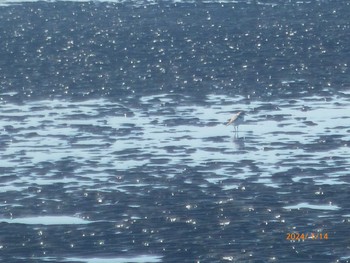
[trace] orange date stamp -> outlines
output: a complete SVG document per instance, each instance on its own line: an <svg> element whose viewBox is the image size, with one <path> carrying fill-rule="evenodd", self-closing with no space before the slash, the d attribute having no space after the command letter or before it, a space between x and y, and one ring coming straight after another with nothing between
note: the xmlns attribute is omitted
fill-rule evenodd
<svg viewBox="0 0 350 263"><path fill-rule="evenodd" d="M313 240L328 240L329 238L329 237L328 233L300 233L297 232L293 233L287 233L286 238L286 240L292 241L296 241Z"/></svg>

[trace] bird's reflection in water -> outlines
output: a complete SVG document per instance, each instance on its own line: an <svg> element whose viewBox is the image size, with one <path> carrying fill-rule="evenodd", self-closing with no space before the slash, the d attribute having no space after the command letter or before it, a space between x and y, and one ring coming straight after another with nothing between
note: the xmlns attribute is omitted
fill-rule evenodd
<svg viewBox="0 0 350 263"><path fill-rule="evenodd" d="M240 133L236 132L234 134L234 138L233 136L232 141L235 147L239 150L241 150L245 148L245 137L243 136L239 136L239 134Z"/></svg>

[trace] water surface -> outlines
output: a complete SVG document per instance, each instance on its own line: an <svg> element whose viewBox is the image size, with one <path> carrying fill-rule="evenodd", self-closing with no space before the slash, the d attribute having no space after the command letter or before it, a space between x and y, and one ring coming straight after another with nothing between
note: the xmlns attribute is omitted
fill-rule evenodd
<svg viewBox="0 0 350 263"><path fill-rule="evenodd" d="M346 262L350 260L349 244L349 205L350 129L349 114L350 102L348 58L349 5L346 1L284 2L169 2L17 2L1 1L0 14L2 44L0 48L0 153L0 222L2 233L0 239L0 259L5 262ZM226 120L239 110L247 112L245 125L241 125L237 133L225 125ZM309 234L307 239L288 240L289 233Z"/></svg>

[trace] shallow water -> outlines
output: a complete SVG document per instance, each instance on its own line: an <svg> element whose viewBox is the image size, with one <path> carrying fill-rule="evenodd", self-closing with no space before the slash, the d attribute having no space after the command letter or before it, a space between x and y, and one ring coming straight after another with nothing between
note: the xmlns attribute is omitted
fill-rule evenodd
<svg viewBox="0 0 350 263"><path fill-rule="evenodd" d="M340 234L347 229L349 214L348 208L349 126L344 124L350 104L349 100L340 97L329 100L313 96L305 100L294 100L292 104L282 100L271 103L252 101L248 106L241 97L231 98L215 95L208 97L204 105L176 103L178 98L168 94L142 97L138 108L102 100L89 100L81 102L69 102L60 100L28 102L24 105L3 104L1 117L2 167L3 174L1 188L4 229L20 231L16 241L28 247L31 242L25 240L24 236L35 236L39 242L32 254L37 261L44 255L56 256L55 247L67 246L58 254L73 263L72 255L116 255L115 260L122 255L156 254L158 259L151 259L146 262L171 261L172 256L178 259L206 257L202 260L229 260L238 256L240 261L248 261L263 248L258 257L279 258L288 248L306 254L304 244L322 246L322 242L339 248L339 256L348 239ZM232 105L247 112L246 122L237 133L223 124L232 112ZM292 242L285 239L289 232L328 233L329 240ZM2 249L11 254L21 249L6 242ZM216 249L208 253L204 251L207 242L214 242L211 246ZM261 241L261 245L251 248L251 242ZM276 240L285 245L276 249ZM201 250L189 253L193 246ZM61 238L52 239L52 232ZM313 106L304 110L305 103ZM183 251L173 252L174 246ZM83 249L88 245L89 251Z"/></svg>
<svg viewBox="0 0 350 263"><path fill-rule="evenodd" d="M347 59L349 40L345 37L349 26L347 15L349 4L340 2L336 4L327 1L288 3L273 2L266 4L240 1L233 3L179 3L163 2L158 4L78 2L28 3L0 7L3 45L0 49L1 88L0 137L0 227L0 259L5 262L346 262L350 260L349 242L350 124L349 119L350 97ZM225 125L227 119L240 109L248 113L238 132ZM302 239L295 240L293 233L304 234Z"/></svg>

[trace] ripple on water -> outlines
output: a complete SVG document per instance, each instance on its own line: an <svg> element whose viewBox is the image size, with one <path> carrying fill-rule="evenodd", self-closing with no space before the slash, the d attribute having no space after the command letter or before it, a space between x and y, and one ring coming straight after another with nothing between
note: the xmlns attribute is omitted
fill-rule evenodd
<svg viewBox="0 0 350 263"><path fill-rule="evenodd" d="M265 249L275 245L272 240L286 232L289 227L295 226L298 231L315 231L319 225L340 230L342 226L335 226L338 219L348 214L346 201L349 197L345 187L350 183L347 171L350 159L348 148L350 126L340 125L341 115L347 114L347 103L339 104L335 110L332 102L315 103L308 111L299 110L305 102L296 100L292 103L275 103L268 105L256 101L248 105L236 102L236 106L249 112L246 125L241 125L238 134L222 124L232 113L232 101L225 103L226 97L210 97L207 105L182 105L173 101L174 97L165 94L157 99L167 101L161 113L146 99L139 107L122 108L119 104L101 100L81 102L50 101L50 107L43 106L48 102L42 101L30 102L31 106L20 107L10 104L3 105L10 115L0 117L0 123L5 124L1 134L3 140L1 169L3 176L0 181L3 213L2 220L9 225L24 224L28 235L33 235L31 226L42 224L49 233L56 235L55 224L61 224L70 229L65 236L65 241L73 246L68 249L80 254L83 250L83 244L93 244L91 251L98 251L102 248L109 253L121 254L132 249L162 255L176 246L186 252L186 245L178 244L179 239L189 242L188 235L197 238L189 245L200 248L202 243L213 241L206 233L226 239L211 256L215 259L225 257L226 246L238 257L246 259L244 253L253 235L259 239ZM122 246L107 247L101 238ZM329 123L319 116L319 112L327 112ZM49 241L56 246L63 246L58 239ZM80 216L59 217L55 214ZM36 217L27 217L35 211ZM251 109L258 108L258 114ZM78 230L74 225L82 225Z"/></svg>

